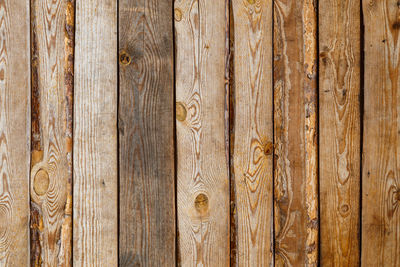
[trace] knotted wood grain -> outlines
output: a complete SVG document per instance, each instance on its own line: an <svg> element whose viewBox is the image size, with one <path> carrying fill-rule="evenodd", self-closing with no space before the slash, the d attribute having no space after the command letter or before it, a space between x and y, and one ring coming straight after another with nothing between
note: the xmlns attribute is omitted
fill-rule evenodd
<svg viewBox="0 0 400 267"><path fill-rule="evenodd" d="M29 1L1 0L0 5L0 156L1 160L0 167L0 266L29 266L29 182L30 142L30 112L29 108L30 102L29 23Z"/></svg>
<svg viewBox="0 0 400 267"><path fill-rule="evenodd" d="M60 0L55 1L43 0L33 0L31 4L31 19L32 79L32 127L31 182L31 266L71 266L71 236L72 194L71 190L72 174L71 156L72 142L72 131L73 57L73 41L69 45L69 39L73 38L74 11L73 2Z"/></svg>
<svg viewBox="0 0 400 267"><path fill-rule="evenodd" d="M362 174L362 250L361 265L366 266L399 266L400 262L400 89L399 85L400 63L399 55L400 47L400 2L392 0L383 0L381 1L363 1L363 8L365 31L364 90L363 151Z"/></svg>
<svg viewBox="0 0 400 267"><path fill-rule="evenodd" d="M280 266L317 266L318 262L318 191L317 168L317 87L316 78L317 68L316 9L315 2L311 0L294 1L290 0L276 0L274 4L274 122L275 158L274 173L275 177L274 192L275 256L275 265Z"/></svg>
<svg viewBox="0 0 400 267"><path fill-rule="evenodd" d="M250 1L232 0L234 39L234 81L233 89L234 103L233 107L234 111L234 136L232 153L233 163L233 178L235 182L235 191L236 241L237 247L235 252L237 255L235 265L240 266L273 266L273 238L272 234L273 226L273 166L273 105L272 98L273 94L272 73L272 25L273 21L272 10L272 1Z"/></svg>
<svg viewBox="0 0 400 267"><path fill-rule="evenodd" d="M185 266L229 266L229 194L228 161L226 156L225 131L225 24L226 5L224 1L183 0L176 0L174 9L176 52L176 106L177 140L177 197L179 249L180 265Z"/></svg>
<svg viewBox="0 0 400 267"><path fill-rule="evenodd" d="M118 266L118 209L117 200L118 196L117 153L117 40L117 0L111 0L97 1L93 0L76 1L76 35L75 58L74 127L73 164L74 168L73 197L73 258L74 266Z"/></svg>
<svg viewBox="0 0 400 267"><path fill-rule="evenodd" d="M120 266L175 266L175 181L174 138L174 80L173 57L173 24L172 1L144 0L120 0L119 5L119 119L119 162L120 184L120 227L119 236Z"/></svg>
<svg viewBox="0 0 400 267"><path fill-rule="evenodd" d="M358 266L360 252L359 248L360 190L360 53L360 1L341 1L321 0L319 4L319 45L320 49L319 98L320 122L320 173L321 241L321 265L326 266Z"/></svg>

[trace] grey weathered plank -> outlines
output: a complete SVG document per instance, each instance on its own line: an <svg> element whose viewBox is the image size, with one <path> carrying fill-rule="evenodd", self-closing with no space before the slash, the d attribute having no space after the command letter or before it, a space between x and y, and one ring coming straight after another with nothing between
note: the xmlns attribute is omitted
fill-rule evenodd
<svg viewBox="0 0 400 267"><path fill-rule="evenodd" d="M119 5L119 74L120 78L119 97L119 158L120 188L120 232L119 236L120 266L175 266L175 192L174 149L174 80L173 57L173 26L172 1L144 0L120 0Z"/></svg>
<svg viewBox="0 0 400 267"><path fill-rule="evenodd" d="M93 0L86 0L76 2L76 25L74 111L74 134L73 157L74 174L73 217L73 260L75 266L117 266L118 260L118 228L117 223L118 211L117 204L118 192L117 183L118 179L117 170L117 50L117 0L111 0L97 1Z"/></svg>

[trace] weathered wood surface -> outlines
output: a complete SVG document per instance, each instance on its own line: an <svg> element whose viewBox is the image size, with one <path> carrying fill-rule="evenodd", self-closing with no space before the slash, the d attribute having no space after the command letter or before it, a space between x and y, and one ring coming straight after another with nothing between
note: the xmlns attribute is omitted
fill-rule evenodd
<svg viewBox="0 0 400 267"><path fill-rule="evenodd" d="M320 147L320 198L321 216L320 220L321 238L321 266L359 266L359 230L360 208L359 202L360 192L360 36L360 1L320 0L319 5L319 33L320 61L319 75Z"/></svg>
<svg viewBox="0 0 400 267"><path fill-rule="evenodd" d="M272 1L250 1L232 0L234 39L234 84L233 88L234 104L234 116L232 120L234 124L233 148L232 153L233 162L232 177L235 181L236 220L237 266L273 266L273 237L271 236L273 228L273 171L272 167L273 153L273 105L272 98L273 94L272 73Z"/></svg>
<svg viewBox="0 0 400 267"><path fill-rule="evenodd" d="M1 159L0 170L0 266L29 266L29 176L30 148L30 100L29 24L29 1L18 1L2 0L0 4L0 155Z"/></svg>
<svg viewBox="0 0 400 267"><path fill-rule="evenodd" d="M289 0L279 0L274 2L274 113L275 163L274 167L275 179L274 205L275 235L275 265L280 266L318 266L318 204L317 169L317 124L316 73L317 69L316 40L316 8L312 0L295 1Z"/></svg>
<svg viewBox="0 0 400 267"><path fill-rule="evenodd" d="M398 1L390 0L380 1L363 1L363 9L365 30L364 93L364 113L362 179L362 252L361 262L363 266L400 266L400 260L400 114L399 64L400 34L400 5Z"/></svg>
<svg viewBox="0 0 400 267"><path fill-rule="evenodd" d="M67 53L65 39L69 34L65 31L66 23L66 15L72 13L71 2L64 1L34 0L31 3L31 25L32 77L32 143L31 166L31 266L70 266L71 248L71 168L71 159L70 154L72 146L71 132L72 126L70 122L72 116L71 111L72 107L70 102L72 91L72 86L67 86L67 77L65 57Z"/></svg>
<svg viewBox="0 0 400 267"><path fill-rule="evenodd" d="M74 127L73 164L74 168L73 197L73 258L74 266L118 266L118 228L117 221L118 213L117 200L118 196L117 153L117 66L117 0L96 1L92 0L76 1L76 28L74 106Z"/></svg>
<svg viewBox="0 0 400 267"><path fill-rule="evenodd" d="M175 266L175 204L174 137L174 79L173 56L173 24L172 1L144 0L121 0L119 4L119 69L120 73L119 120L120 221L119 241L120 261L120 266Z"/></svg>
<svg viewBox="0 0 400 267"><path fill-rule="evenodd" d="M177 195L179 260L182 266L229 266L229 194L228 161L226 156L225 135L225 79L225 1L185 0L176 0L174 13L176 36L176 109L177 131Z"/></svg>

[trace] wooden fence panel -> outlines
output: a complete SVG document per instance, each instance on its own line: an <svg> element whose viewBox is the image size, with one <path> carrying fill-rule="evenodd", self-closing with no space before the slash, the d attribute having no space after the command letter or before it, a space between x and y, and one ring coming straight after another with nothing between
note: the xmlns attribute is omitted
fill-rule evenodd
<svg viewBox="0 0 400 267"><path fill-rule="evenodd" d="M144 0L120 0L119 5L119 69L120 73L119 106L119 162L120 184L120 230L119 234L120 266L175 266L175 193L174 148L174 79L173 56L173 24L172 1Z"/></svg>
<svg viewBox="0 0 400 267"><path fill-rule="evenodd" d="M73 158L74 171L73 220L73 254L74 266L118 266L118 209L117 200L118 196L117 155L117 56L117 0L98 1L94 0L86 0L77 2L76 11L76 39L74 119L74 135Z"/></svg>
<svg viewBox="0 0 400 267"><path fill-rule="evenodd" d="M272 167L273 151L273 116L272 59L272 1L251 1L233 0L232 5L233 12L234 66L234 83L233 87L234 105L234 118L230 118L234 123L233 147L232 151L233 167L232 178L235 182L235 203L237 255L236 262L237 266L273 266L273 189L273 171Z"/></svg>
<svg viewBox="0 0 400 267"><path fill-rule="evenodd" d="M189 0L179 0L175 2L176 56L176 109L177 131L177 199L179 247L180 265L185 266L229 266L229 193L228 160L226 156L225 135L225 45L225 1Z"/></svg>
<svg viewBox="0 0 400 267"><path fill-rule="evenodd" d="M0 1L0 155L1 159L0 170L0 266L29 266L29 181L30 143L30 92L29 35L29 1Z"/></svg>
<svg viewBox="0 0 400 267"><path fill-rule="evenodd" d="M71 217L72 213L71 206L72 195L71 188L71 159L70 154L72 146L71 129L72 104L67 97L72 94L72 86L67 86L65 78L70 79L67 75L65 60L66 55L65 42L65 36L67 2L63 0L52 1L46 0L32 0L31 5L32 96L32 136L31 169L31 266L70 266L71 256Z"/></svg>
<svg viewBox="0 0 400 267"><path fill-rule="evenodd" d="M380 1L363 1L363 7L365 31L365 42L364 47L365 55L364 68L365 72L364 81L364 113L362 179L362 255L361 262L363 266L399 266L400 262L400 135L400 119L399 58L400 38L399 5L398 1L388 0Z"/></svg>
<svg viewBox="0 0 400 267"><path fill-rule="evenodd" d="M317 69L316 46L316 8L313 0L293 1L284 1L276 0L274 4L274 100L275 178L274 190L275 248L275 265L280 266L316 266L318 262L318 198L317 175L317 106L316 77Z"/></svg>
<svg viewBox="0 0 400 267"><path fill-rule="evenodd" d="M320 198L321 216L320 220L321 238L321 265L326 266L359 266L359 230L360 208L359 202L360 190L360 36L360 1L341 1L321 0L319 4L319 26L320 66L319 80L320 140Z"/></svg>

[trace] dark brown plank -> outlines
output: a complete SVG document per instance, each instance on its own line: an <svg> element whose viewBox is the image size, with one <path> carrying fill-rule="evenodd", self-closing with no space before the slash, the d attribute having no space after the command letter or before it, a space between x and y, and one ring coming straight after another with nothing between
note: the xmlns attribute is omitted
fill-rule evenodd
<svg viewBox="0 0 400 267"><path fill-rule="evenodd" d="M174 139L173 134L174 112L173 28L172 1L144 0L120 0L119 5L119 68L120 72L119 119L119 157L120 179L120 266L175 266L175 204L174 161Z"/></svg>

